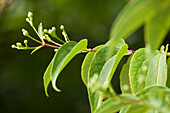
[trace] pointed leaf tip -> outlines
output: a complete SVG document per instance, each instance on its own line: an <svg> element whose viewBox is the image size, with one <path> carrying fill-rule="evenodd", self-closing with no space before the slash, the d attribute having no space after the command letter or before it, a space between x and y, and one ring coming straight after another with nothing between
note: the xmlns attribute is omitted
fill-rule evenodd
<svg viewBox="0 0 170 113"><path fill-rule="evenodd" d="M31 55L38 50L44 46L41 45L37 47L31 52Z"/></svg>
<svg viewBox="0 0 170 113"><path fill-rule="evenodd" d="M57 92L61 92L61 90L57 88L55 83L57 82L55 81L51 83L53 84L52 85L55 91L56 90Z"/></svg>

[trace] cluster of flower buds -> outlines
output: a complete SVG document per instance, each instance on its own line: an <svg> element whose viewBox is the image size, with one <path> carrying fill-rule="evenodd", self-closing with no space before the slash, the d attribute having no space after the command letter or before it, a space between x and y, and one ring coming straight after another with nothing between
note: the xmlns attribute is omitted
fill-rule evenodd
<svg viewBox="0 0 170 113"><path fill-rule="evenodd" d="M28 13L28 18L26 18L26 20L32 27L33 25L33 13L29 12Z"/></svg>
<svg viewBox="0 0 170 113"><path fill-rule="evenodd" d="M21 45L23 44L19 42L16 43L16 45L11 45L12 48L20 49L25 50L30 49L34 49L32 47L28 47L28 40L24 40L24 42L25 46Z"/></svg>
<svg viewBox="0 0 170 113"><path fill-rule="evenodd" d="M53 27L52 28L48 30L46 29L44 29L44 33L46 33L50 34L51 36L55 38L59 41L63 43L66 43L58 37L56 33L56 29L57 28ZM44 37L47 41L51 42L51 39L48 38L50 37L46 34L45 35L45 37Z"/></svg>
<svg viewBox="0 0 170 113"><path fill-rule="evenodd" d="M36 47L28 47L28 42L29 41L25 40L24 41L25 46L24 46L19 42L15 43L17 44L15 45L10 46L13 48L26 50L29 49L34 49L32 53L36 51L42 47L45 46L47 46L55 48L55 52L56 50L57 52L56 48L57 50L61 45L62 47L62 45L54 41L50 38L50 36L54 38L55 38L62 43L68 42L69 40L68 36L65 30L63 25L60 26L61 31L62 29L62 34L64 37L65 41L63 41L63 40L58 37L56 33L56 28L54 27L50 28L52 29L46 30L48 29L43 29L42 23L41 22L38 28L38 32L34 26L33 21L33 13L29 12L28 13L26 20L30 25L38 36L41 41L38 40L29 35L28 31L24 29L22 29L23 35L31 39L36 42L42 44ZM45 39L46 41L51 43L55 45L53 45L49 44L44 41Z"/></svg>

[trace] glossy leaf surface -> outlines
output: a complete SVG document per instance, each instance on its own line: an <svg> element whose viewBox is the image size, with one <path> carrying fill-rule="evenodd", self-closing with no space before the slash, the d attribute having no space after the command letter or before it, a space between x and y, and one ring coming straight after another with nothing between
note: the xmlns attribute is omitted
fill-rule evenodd
<svg viewBox="0 0 170 113"><path fill-rule="evenodd" d="M113 56L117 54L118 49L120 49L120 46L123 45L124 41L123 42L117 43L116 48L109 51L111 55L112 56L108 56L106 53L108 52L109 48L108 44L109 46L108 42L107 45L101 48L96 52L94 56L91 64L90 67L88 79L88 91L89 97L91 108L91 112L95 112L94 111L98 106L100 106L102 100L101 99L99 94L95 92L95 93L91 90L96 90L95 88L99 86L90 86L93 84L98 84L98 81L97 80L105 63ZM97 79L96 80L92 80L96 77L97 75Z"/></svg>
<svg viewBox="0 0 170 113"><path fill-rule="evenodd" d="M89 71L92 60L94 56L95 52L89 52L84 59L83 64L82 62L81 72L81 76L83 81L86 86L87 86L88 76ZM104 46L105 45L101 45L96 47L92 50L97 50Z"/></svg>
<svg viewBox="0 0 170 113"><path fill-rule="evenodd" d="M120 109L126 105L128 105L128 104L121 101L122 100L117 100L111 99L109 100L105 100L107 101L103 103L95 112L96 113L115 113L120 110Z"/></svg>
<svg viewBox="0 0 170 113"><path fill-rule="evenodd" d="M139 91L145 87L145 83L146 73L148 66L148 62L145 54L145 50L146 49L142 48L138 50L137 50L133 56L130 62L130 70L129 74L131 87L133 95L134 94L135 94Z"/></svg>
<svg viewBox="0 0 170 113"><path fill-rule="evenodd" d="M91 63L89 72L88 81L89 85L88 83L88 88L89 98L91 106L91 111L93 112L96 108L98 104L99 98L99 94L93 92L91 88L92 88L94 87L89 87L91 83L91 81L94 76L95 75L99 76L102 69L104 65L107 61L109 58L106 57L106 53L108 50L109 46L105 46L101 48L95 53L95 54L93 58L92 63ZM112 53L112 56L116 54L117 51L115 49ZM96 83L97 85L97 80Z"/></svg>
<svg viewBox="0 0 170 113"><path fill-rule="evenodd" d="M125 44L118 50L117 54L110 58L104 65L100 73L98 80L99 84L103 84L101 85L105 88L108 88L109 84L110 83L114 73L117 67L117 66L121 59L127 51L128 47L127 44Z"/></svg>
<svg viewBox="0 0 170 113"><path fill-rule="evenodd" d="M96 113L114 113L118 111L122 108L127 106L128 105L134 104L135 103L139 101L139 98L132 95L127 94L123 94L119 96L121 97L116 99L113 98L112 100L112 98L105 101L103 103L95 112Z"/></svg>
<svg viewBox="0 0 170 113"><path fill-rule="evenodd" d="M42 23L40 23L38 27L38 33L41 39L43 39L44 33Z"/></svg>
<svg viewBox="0 0 170 113"><path fill-rule="evenodd" d="M54 60L53 66L52 69L52 73L51 77L52 83L53 88L57 91L61 91L56 87L56 81L60 73L63 69L75 55L79 53L83 50L87 49L87 41L88 40L85 39L81 40L81 41L77 43L72 41L66 43L62 46L59 49Z"/></svg>
<svg viewBox="0 0 170 113"><path fill-rule="evenodd" d="M48 87L49 84L51 79L50 78L52 73L51 73L54 60L54 58L53 58L49 65L48 66L44 74L43 79L44 87L46 96L48 97L49 96L47 91ZM54 55L55 58L56 55Z"/></svg>
<svg viewBox="0 0 170 113"><path fill-rule="evenodd" d="M167 76L167 69L166 60L167 48L165 51L163 50L164 48L162 45L160 52L155 56L154 57L151 61L149 66L147 76L146 75L145 87L151 86L154 85L166 86Z"/></svg>

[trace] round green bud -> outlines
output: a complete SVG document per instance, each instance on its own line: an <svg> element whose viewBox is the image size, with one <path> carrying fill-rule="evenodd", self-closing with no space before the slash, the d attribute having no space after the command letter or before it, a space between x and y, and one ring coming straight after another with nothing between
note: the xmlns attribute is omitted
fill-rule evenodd
<svg viewBox="0 0 170 113"><path fill-rule="evenodd" d="M48 31L49 35L50 34L53 32L50 28Z"/></svg>
<svg viewBox="0 0 170 113"><path fill-rule="evenodd" d="M30 19L28 18L26 18L26 20L29 24L30 23Z"/></svg>
<svg viewBox="0 0 170 113"><path fill-rule="evenodd" d="M55 52L59 51L57 50L59 49L54 49Z"/></svg>
<svg viewBox="0 0 170 113"><path fill-rule="evenodd" d="M16 48L16 46L15 45L11 45L12 48Z"/></svg>
<svg viewBox="0 0 170 113"><path fill-rule="evenodd" d="M28 40L24 40L24 43L27 44L28 42Z"/></svg>
<svg viewBox="0 0 170 113"><path fill-rule="evenodd" d="M28 17L31 18L32 18L33 14L33 13L29 11L28 13Z"/></svg>
<svg viewBox="0 0 170 113"><path fill-rule="evenodd" d="M46 29L44 29L44 33L48 33L48 30Z"/></svg>
<svg viewBox="0 0 170 113"><path fill-rule="evenodd" d="M17 47L21 47L23 45L19 42L16 43Z"/></svg>
<svg viewBox="0 0 170 113"><path fill-rule="evenodd" d="M44 37L43 35L43 39L46 39L45 35Z"/></svg>
<svg viewBox="0 0 170 113"><path fill-rule="evenodd" d="M56 31L56 28L54 27L52 27L52 31Z"/></svg>
<svg viewBox="0 0 170 113"><path fill-rule="evenodd" d="M63 30L64 28L63 24L62 26L61 24L60 29Z"/></svg>
<svg viewBox="0 0 170 113"><path fill-rule="evenodd" d="M22 30L24 36L29 36L29 34L27 30L23 29Z"/></svg>

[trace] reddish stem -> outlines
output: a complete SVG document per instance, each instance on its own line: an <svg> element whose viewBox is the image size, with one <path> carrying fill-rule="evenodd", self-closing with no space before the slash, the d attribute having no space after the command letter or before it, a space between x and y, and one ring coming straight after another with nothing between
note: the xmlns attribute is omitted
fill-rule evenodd
<svg viewBox="0 0 170 113"><path fill-rule="evenodd" d="M57 49L61 47L55 46L50 44L44 43L44 45L54 48L58 48ZM137 51L132 50L128 50L129 55L136 52ZM89 51L93 52L97 52L97 50L90 49L92 50ZM167 56L170 56L170 52L167 52Z"/></svg>
<svg viewBox="0 0 170 113"><path fill-rule="evenodd" d="M91 49L92 52L97 52L97 50L95 50Z"/></svg>
<svg viewBox="0 0 170 113"><path fill-rule="evenodd" d="M50 44L44 43L44 45L55 48L57 48L57 49L61 47L55 46Z"/></svg>
<svg viewBox="0 0 170 113"><path fill-rule="evenodd" d="M134 53L136 52L132 50L128 50L128 53L132 54L130 53Z"/></svg>

